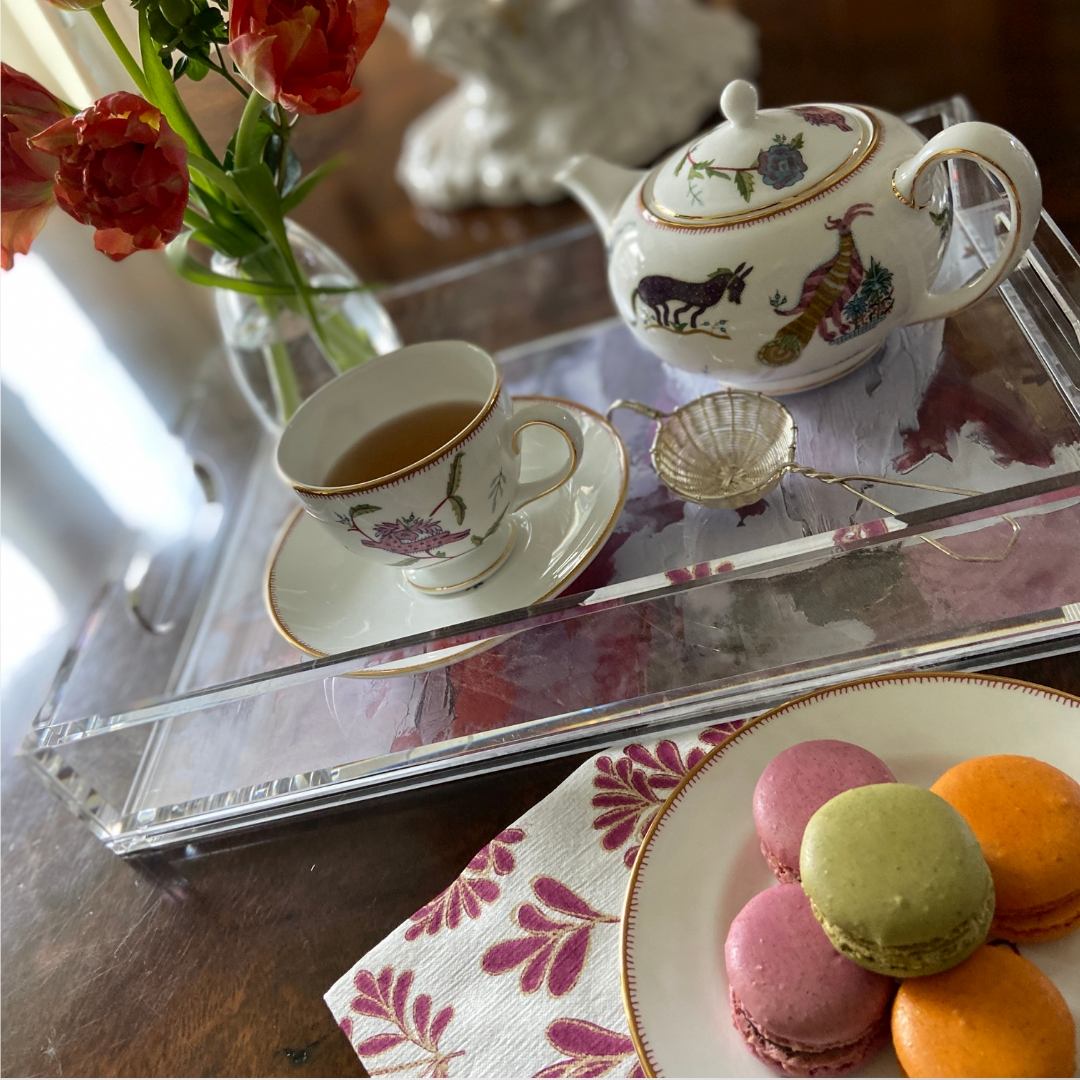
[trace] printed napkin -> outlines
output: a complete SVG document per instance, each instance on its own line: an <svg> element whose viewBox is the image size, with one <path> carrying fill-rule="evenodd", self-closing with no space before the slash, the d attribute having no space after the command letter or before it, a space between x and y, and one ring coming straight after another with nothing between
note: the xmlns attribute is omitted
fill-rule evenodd
<svg viewBox="0 0 1080 1080"><path fill-rule="evenodd" d="M733 722L649 744L635 743L597 755L574 772L563 784L477 853L458 878L355 964L327 993L326 1002L369 1074L408 1077L495 1076L575 1077L642 1076L622 1007L619 954L619 922L630 869L644 833L674 786L708 751L741 725Z"/></svg>

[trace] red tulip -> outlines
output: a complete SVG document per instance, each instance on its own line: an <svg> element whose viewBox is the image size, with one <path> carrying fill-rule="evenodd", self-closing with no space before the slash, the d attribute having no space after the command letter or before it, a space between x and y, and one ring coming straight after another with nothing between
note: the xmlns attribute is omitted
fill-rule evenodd
<svg viewBox="0 0 1080 1080"><path fill-rule="evenodd" d="M232 0L230 7L230 52L243 77L265 98L295 112L318 114L331 112L355 100L360 94L351 85L357 66L379 32L389 0Z"/></svg>
<svg viewBox="0 0 1080 1080"><path fill-rule="evenodd" d="M6 270L12 267L15 253L26 254L54 204L53 185L54 162L46 155L29 147L27 140L71 112L70 108L56 98L36 81L3 63L0 68L0 189L0 265Z"/></svg>
<svg viewBox="0 0 1080 1080"><path fill-rule="evenodd" d="M78 221L96 227L94 246L116 262L138 250L160 249L180 232L188 196L187 149L182 139L171 130L161 112L138 95L119 91L102 98L77 115L61 120L31 140L32 146L59 158L55 189L59 206Z"/></svg>

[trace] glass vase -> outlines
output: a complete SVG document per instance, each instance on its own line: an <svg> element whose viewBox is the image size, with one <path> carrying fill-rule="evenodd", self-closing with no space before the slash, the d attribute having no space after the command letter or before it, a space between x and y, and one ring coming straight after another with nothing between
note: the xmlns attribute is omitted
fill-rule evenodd
<svg viewBox="0 0 1080 1080"><path fill-rule="evenodd" d="M401 340L384 309L369 291L309 293L310 305L298 291L277 295L255 294L220 287L215 289L215 303L230 369L247 402L268 431L278 435L298 406L333 377L377 355L400 348ZM294 257L304 278L312 288L347 289L361 284L358 278L337 253L297 223L287 222L287 232ZM293 284L280 253L269 245L239 260L215 252L211 263L214 272L240 280L274 283L279 288Z"/></svg>

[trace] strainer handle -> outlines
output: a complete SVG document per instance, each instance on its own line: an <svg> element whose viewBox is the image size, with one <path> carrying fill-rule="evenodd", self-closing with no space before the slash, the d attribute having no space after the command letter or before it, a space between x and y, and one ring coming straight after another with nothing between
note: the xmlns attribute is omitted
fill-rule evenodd
<svg viewBox="0 0 1080 1080"><path fill-rule="evenodd" d="M671 414L656 409L644 403L626 399L619 399L610 405L605 415L607 420L611 422L613 413L619 409L626 409L634 411L646 416L653 420L658 421L668 418Z"/></svg>
<svg viewBox="0 0 1080 1080"><path fill-rule="evenodd" d="M837 475L792 463L784 471L797 473L827 484L835 484L891 515L896 516L895 509L877 500L852 484L860 482L893 486L968 496L982 494L976 490L936 485L885 477L857 474ZM1002 551L991 555L965 555L930 537L922 536L922 540L951 559L964 562L1002 562L1010 553L1017 540L1020 529L1019 522L1007 515L1003 515L1003 520L1011 526L1011 533L1008 541Z"/></svg>
<svg viewBox="0 0 1080 1080"><path fill-rule="evenodd" d="M973 489L959 488L864 474L849 474L839 475L821 471L808 466L791 463L785 471L797 473L827 484L837 484L846 487L851 483L860 482L931 491L940 493L973 496L983 493ZM893 513L892 509L887 512Z"/></svg>

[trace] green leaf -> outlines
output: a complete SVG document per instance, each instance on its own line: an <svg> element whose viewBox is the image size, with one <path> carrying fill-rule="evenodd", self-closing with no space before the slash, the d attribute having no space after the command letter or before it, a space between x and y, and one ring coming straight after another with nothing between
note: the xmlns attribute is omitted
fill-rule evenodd
<svg viewBox="0 0 1080 1080"><path fill-rule="evenodd" d="M350 516L354 516L366 514L379 511L380 507L370 504L357 504L357 505L350 507Z"/></svg>
<svg viewBox="0 0 1080 1080"><path fill-rule="evenodd" d="M189 79L196 82L200 81L209 73L209 67L200 60L194 57L189 57L186 69L186 73Z"/></svg>
<svg viewBox="0 0 1080 1080"><path fill-rule="evenodd" d="M748 171L741 171L735 174L735 183L740 196L748 203L755 185L752 174Z"/></svg>
<svg viewBox="0 0 1080 1080"><path fill-rule="evenodd" d="M207 160L214 161L213 151L192 120L179 96L171 75L161 62L157 46L151 34L146 12L142 11L139 18L139 31L140 51L143 70L154 104L161 110L170 126L187 144L189 148Z"/></svg>
<svg viewBox="0 0 1080 1080"><path fill-rule="evenodd" d="M453 496L456 493L461 479L462 465L461 463L465 453L464 451L459 451L453 460L450 471L447 488L447 497Z"/></svg>
<svg viewBox="0 0 1080 1080"><path fill-rule="evenodd" d="M221 237L214 233L212 224L207 222L193 230L183 232L166 247L166 255L174 270L181 276L193 283L209 287L216 287L252 295L290 297L297 295L297 290L293 283L236 278L215 272L194 257L188 249L190 241L202 242L217 250ZM357 287L310 287L305 290L310 295L347 293L357 291Z"/></svg>
<svg viewBox="0 0 1080 1080"><path fill-rule="evenodd" d="M343 164L343 159L339 157L331 159L314 169L286 194L281 203L283 213L288 214L307 197L319 183Z"/></svg>
<svg viewBox="0 0 1080 1080"><path fill-rule="evenodd" d="M302 173L300 161L294 151L278 133L274 132L267 141L263 158L277 179L277 184L282 196L295 187Z"/></svg>
<svg viewBox="0 0 1080 1080"><path fill-rule="evenodd" d="M188 0L158 0L158 7L162 15L173 28L182 29L188 20L194 13L194 5Z"/></svg>
<svg viewBox="0 0 1080 1080"><path fill-rule="evenodd" d="M230 175L218 164L193 153L189 153L188 162L189 168L201 174L237 203L244 204L245 200L242 192Z"/></svg>
<svg viewBox="0 0 1080 1080"><path fill-rule="evenodd" d="M463 524L466 511L466 506L462 498L457 495L449 495L448 500L453 510L456 522L459 526Z"/></svg>
<svg viewBox="0 0 1080 1080"><path fill-rule="evenodd" d="M244 200L273 238L280 248L288 251L288 246L280 198L272 175L268 167L260 161L256 164L232 170L230 174Z"/></svg>
<svg viewBox="0 0 1080 1080"><path fill-rule="evenodd" d="M674 175L678 176L684 164L686 164L689 159L689 154L685 154L680 160L677 164L674 171Z"/></svg>
<svg viewBox="0 0 1080 1080"><path fill-rule="evenodd" d="M796 149L802 149L804 145L804 137L802 133L800 133L790 141L789 145Z"/></svg>
<svg viewBox="0 0 1080 1080"><path fill-rule="evenodd" d="M473 545L478 546L482 545L485 541L487 537L479 537L474 535L470 538Z"/></svg>
<svg viewBox="0 0 1080 1080"><path fill-rule="evenodd" d="M223 227L215 220L193 208L192 200L184 214L185 225L194 232L186 240L195 242L234 258L240 258L249 252L244 242L236 237L234 233Z"/></svg>
<svg viewBox="0 0 1080 1080"><path fill-rule="evenodd" d="M197 230L182 233L166 246L166 255L174 270L181 276L193 283L209 287L217 287L252 295L289 297L296 294L292 284L236 278L217 273L198 261L187 249L192 238L204 242L217 249L218 239L207 229L201 227Z"/></svg>
<svg viewBox="0 0 1080 1080"><path fill-rule="evenodd" d="M412 557L407 557L391 564L397 567L408 567L417 563L419 559Z"/></svg>

